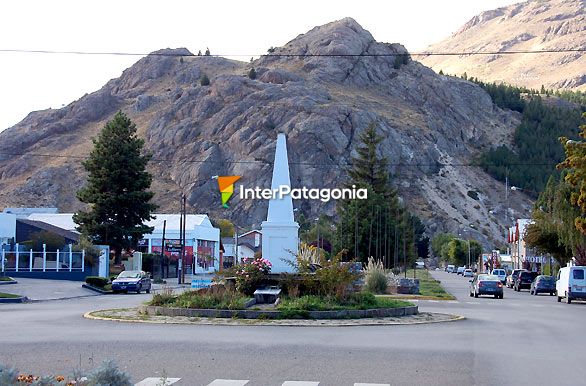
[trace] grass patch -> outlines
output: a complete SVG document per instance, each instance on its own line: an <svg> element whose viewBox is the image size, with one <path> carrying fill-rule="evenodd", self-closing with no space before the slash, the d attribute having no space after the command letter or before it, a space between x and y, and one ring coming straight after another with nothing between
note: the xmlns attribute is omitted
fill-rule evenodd
<svg viewBox="0 0 586 386"><path fill-rule="evenodd" d="M431 297L435 299L446 300L452 300L456 298L444 290L444 289L441 285L440 281L434 279L431 275L428 270L420 269L422 270L411 270L413 269L407 271L407 277L410 278L416 277L420 282L420 297Z"/></svg>
<svg viewBox="0 0 586 386"><path fill-rule="evenodd" d="M245 309L245 304L250 298L240 294L227 292L221 295L206 294L202 294L195 291L187 291L178 295L168 294L155 294L148 305L155 306L201 309L217 309L240 310Z"/></svg>
<svg viewBox="0 0 586 386"><path fill-rule="evenodd" d="M22 295L17 295L8 293L4 293L0 292L0 298L20 298L21 296Z"/></svg>
<svg viewBox="0 0 586 386"><path fill-rule="evenodd" d="M13 278L5 276L1 276L3 277L0 277L0 281L13 281Z"/></svg>
<svg viewBox="0 0 586 386"><path fill-rule="evenodd" d="M298 317L302 317L306 316L308 311L326 311L349 310L361 310L379 308L395 308L413 306L413 304L406 301L380 297L375 297L372 293L366 292L354 293L346 299L341 300L334 297L328 297L308 295L293 299L289 298L283 298L281 303L277 307L278 310L284 312L284 314Z"/></svg>

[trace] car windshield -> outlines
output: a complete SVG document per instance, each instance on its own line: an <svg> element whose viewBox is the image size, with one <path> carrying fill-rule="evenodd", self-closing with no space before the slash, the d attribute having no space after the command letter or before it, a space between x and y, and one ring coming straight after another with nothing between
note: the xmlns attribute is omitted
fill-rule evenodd
<svg viewBox="0 0 586 386"><path fill-rule="evenodd" d="M499 276L491 275L481 275L483 276L479 276L479 281L500 281L498 277Z"/></svg>
<svg viewBox="0 0 586 386"><path fill-rule="evenodd" d="M123 271L125 272L120 273L118 277L119 279L122 278L140 278L141 275L140 272L134 271Z"/></svg>
<svg viewBox="0 0 586 386"><path fill-rule="evenodd" d="M554 282L554 278L551 276L540 276L538 279L539 282L550 283Z"/></svg>

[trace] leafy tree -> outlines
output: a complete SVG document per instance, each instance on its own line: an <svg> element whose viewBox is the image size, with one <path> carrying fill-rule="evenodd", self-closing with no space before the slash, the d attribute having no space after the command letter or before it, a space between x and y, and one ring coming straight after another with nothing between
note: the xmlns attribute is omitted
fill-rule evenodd
<svg viewBox="0 0 586 386"><path fill-rule="evenodd" d="M198 50L197 56L202 56L202 54L201 50Z"/></svg>
<svg viewBox="0 0 586 386"><path fill-rule="evenodd" d="M442 249L444 245L448 243L456 237L452 234L446 233L440 233L436 235L432 239L431 243L431 247L433 255L438 257L447 258L444 256L442 256Z"/></svg>
<svg viewBox="0 0 586 386"><path fill-rule="evenodd" d="M218 220L217 220L215 225L220 228L220 237L233 237L235 233L235 227L233 223L230 220L226 219L220 219Z"/></svg>
<svg viewBox="0 0 586 386"><path fill-rule="evenodd" d="M210 56L211 54L209 48L206 48L204 55L205 56Z"/></svg>
<svg viewBox="0 0 586 386"><path fill-rule="evenodd" d="M209 86L210 84L210 80L206 74L203 74L200 79L200 85L203 86Z"/></svg>
<svg viewBox="0 0 586 386"><path fill-rule="evenodd" d="M581 212L574 218L574 224L577 230L586 236L586 142L582 141L574 141L562 136L559 141L563 144L565 150L566 156L565 160L558 165L558 169L563 169L568 170L565 176L565 180L572 187L576 189L570 193L570 200L571 204L578 207ZM580 126L580 131L579 136L586 140L586 124ZM586 119L586 113L582 115Z"/></svg>
<svg viewBox="0 0 586 386"><path fill-rule="evenodd" d="M468 260L468 244L466 240L455 238L448 242L447 247L447 251L449 262L455 265L460 266L466 265Z"/></svg>
<svg viewBox="0 0 586 386"><path fill-rule="evenodd" d="M97 138L93 140L94 146L88 159L82 163L88 174L87 184L76 193L80 201L89 205L89 209L78 211L73 217L74 222L78 225L77 229L94 243L110 245L116 254L116 262L119 263L122 250L135 246L143 234L152 232L153 228L143 225L144 221L152 219L151 214L157 207L150 202L154 195L149 189L153 178L145 169L151 156L140 154L145 142L136 136L136 126L121 110L106 124Z"/></svg>

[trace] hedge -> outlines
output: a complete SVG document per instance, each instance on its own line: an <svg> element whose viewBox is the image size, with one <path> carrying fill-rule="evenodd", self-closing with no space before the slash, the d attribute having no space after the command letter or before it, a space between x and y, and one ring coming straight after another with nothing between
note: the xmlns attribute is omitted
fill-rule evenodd
<svg viewBox="0 0 586 386"><path fill-rule="evenodd" d="M85 280L87 284L101 288L102 288L107 284L109 283L109 279L105 277L95 276L87 276Z"/></svg>

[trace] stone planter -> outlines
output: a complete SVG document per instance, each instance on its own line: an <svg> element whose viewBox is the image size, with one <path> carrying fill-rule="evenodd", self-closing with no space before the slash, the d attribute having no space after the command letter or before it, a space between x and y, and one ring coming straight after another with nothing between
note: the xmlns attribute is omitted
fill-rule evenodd
<svg viewBox="0 0 586 386"><path fill-rule="evenodd" d="M139 310L152 316L156 316L160 315L165 316L200 317L223 318L262 319L281 319L282 315L281 311L267 310L233 310L199 309L177 308L154 306L142 306ZM409 306L411 307L387 308L360 310L317 311L306 311L307 319L349 319L370 318L393 317L412 315L418 314L418 306Z"/></svg>

